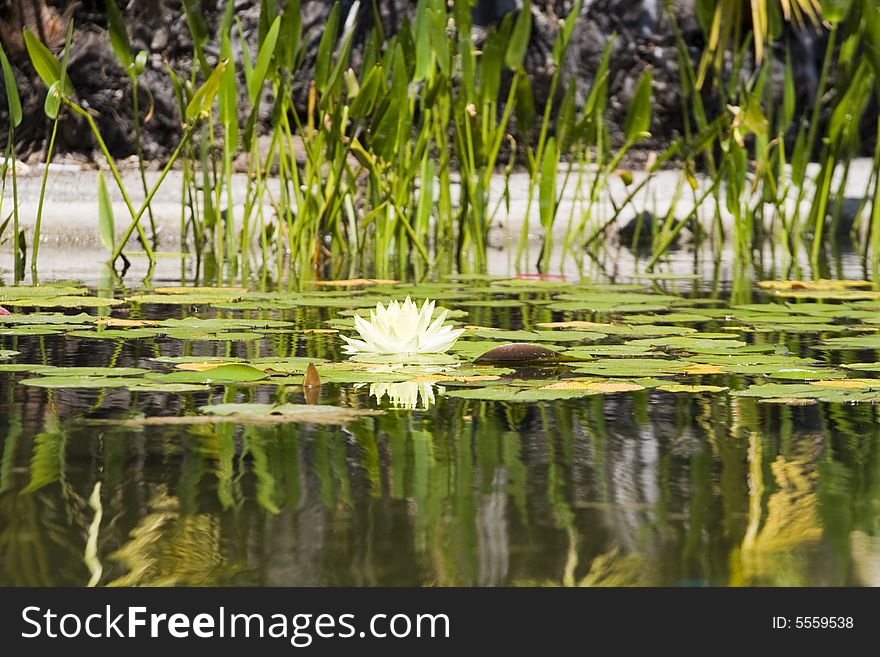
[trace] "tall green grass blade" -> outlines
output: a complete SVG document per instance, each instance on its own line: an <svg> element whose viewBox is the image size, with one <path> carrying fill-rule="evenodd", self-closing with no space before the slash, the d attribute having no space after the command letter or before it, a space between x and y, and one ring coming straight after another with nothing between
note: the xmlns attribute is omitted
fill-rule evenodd
<svg viewBox="0 0 880 657"><path fill-rule="evenodd" d="M11 120L12 127L18 127L21 123L23 118L23 114L21 102L17 84L10 64L2 44L0 44L0 66L2 66L3 79L9 113Z"/></svg>
<svg viewBox="0 0 880 657"><path fill-rule="evenodd" d="M516 19L512 33L509 40L505 56L505 63L508 68L512 70L517 70L523 61L528 47L531 36L532 25L531 4L531 0L524 0Z"/></svg>
<svg viewBox="0 0 880 657"><path fill-rule="evenodd" d="M265 82L271 60L274 55L277 41L281 24L281 17L279 16L273 21L264 41L261 43L258 55L251 78L248 83L248 95L252 106L256 104Z"/></svg>
<svg viewBox="0 0 880 657"><path fill-rule="evenodd" d="M209 111L219 91L224 73L229 63L228 60L222 60L217 66L206 81L197 91L193 96L186 108L185 115L187 122L193 122L196 120L204 113Z"/></svg>
<svg viewBox="0 0 880 657"><path fill-rule="evenodd" d="M547 142L544 153L539 186L539 215L544 234L539 269L544 272L551 256L553 237L553 226L556 215L557 205L556 195L557 191L557 171L559 164L559 156L556 139L552 136Z"/></svg>
<svg viewBox="0 0 880 657"><path fill-rule="evenodd" d="M277 44L276 59L280 67L291 72L296 68L302 34L302 16L299 0L287 0L284 6Z"/></svg>
<svg viewBox="0 0 880 657"><path fill-rule="evenodd" d="M650 127L652 111L651 107L653 75L652 69L648 68L641 76L637 84L624 124L624 133L627 141L634 141L649 131Z"/></svg>
<svg viewBox="0 0 880 657"><path fill-rule="evenodd" d="M181 0L190 34L193 40L193 47L203 73L207 75L210 69L204 49L210 39L210 35L206 21L198 2L194 0Z"/></svg>
<svg viewBox="0 0 880 657"><path fill-rule="evenodd" d="M132 56L132 51L128 35L123 16L115 0L105 0L105 6L108 22L108 26L111 46L117 58L122 66L130 76L135 74L134 60Z"/></svg>
<svg viewBox="0 0 880 657"><path fill-rule="evenodd" d="M99 172L98 181L98 203L99 235L101 243L108 251L112 251L115 243L115 225L112 205L103 172Z"/></svg>
<svg viewBox="0 0 880 657"><path fill-rule="evenodd" d="M324 92L331 69L332 61L332 52L337 40L339 26L340 6L338 0L334 4L329 14L318 46L317 55L315 66L314 79L315 84L320 93Z"/></svg>
<svg viewBox="0 0 880 657"><path fill-rule="evenodd" d="M223 60L229 62L222 75L219 92L219 116L224 129L224 141L228 141L231 149L235 150L238 145L238 97L236 68L232 59L232 48L229 35L224 33L221 38L221 56Z"/></svg>

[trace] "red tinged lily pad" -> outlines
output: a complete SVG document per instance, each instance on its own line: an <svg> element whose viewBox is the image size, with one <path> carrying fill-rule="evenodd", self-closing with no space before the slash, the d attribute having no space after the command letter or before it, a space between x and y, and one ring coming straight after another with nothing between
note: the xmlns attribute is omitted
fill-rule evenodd
<svg viewBox="0 0 880 657"><path fill-rule="evenodd" d="M482 354L475 362L480 363L522 363L526 364L558 361L558 354L554 351L540 345L527 343L514 343L496 347Z"/></svg>

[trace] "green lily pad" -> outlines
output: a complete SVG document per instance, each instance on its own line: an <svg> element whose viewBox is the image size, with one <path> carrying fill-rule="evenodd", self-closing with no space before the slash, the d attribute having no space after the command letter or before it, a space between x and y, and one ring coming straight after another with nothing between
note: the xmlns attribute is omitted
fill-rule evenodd
<svg viewBox="0 0 880 657"><path fill-rule="evenodd" d="M428 353L422 354L377 354L364 353L353 355L349 357L349 361L359 363L365 363L393 365L454 365L460 362L459 358L452 354L432 354Z"/></svg>
<svg viewBox="0 0 880 657"><path fill-rule="evenodd" d="M20 299L11 299L3 302L10 307L32 308L30 307L53 308L99 308L123 305L124 301L112 298L84 296L57 296L55 297L40 297Z"/></svg>
<svg viewBox="0 0 880 657"><path fill-rule="evenodd" d="M653 304L645 303L633 304L582 300L580 301L558 301L547 305L547 309L558 312L582 312L611 314L618 313L637 313L660 312L668 310L669 306L662 304Z"/></svg>
<svg viewBox="0 0 880 657"><path fill-rule="evenodd" d="M760 333L814 334L833 333L841 333L851 330L851 327L839 324L817 324L797 323L795 324L779 324L757 325L750 329L749 332Z"/></svg>
<svg viewBox="0 0 880 657"><path fill-rule="evenodd" d="M211 389L206 385L179 383L165 383L144 381L137 385L130 385L126 387L130 392L158 393L179 394L193 392L203 392Z"/></svg>
<svg viewBox="0 0 880 657"><path fill-rule="evenodd" d="M98 376L94 377L86 376L73 376L45 377L41 376L36 378L25 379L19 382L23 385L52 389L90 389L121 388L141 384L143 380L134 378Z"/></svg>
<svg viewBox="0 0 880 657"><path fill-rule="evenodd" d="M606 377L652 377L678 375L686 373L689 363L663 359L627 358L607 358L584 363L577 365L576 372Z"/></svg>
<svg viewBox="0 0 880 657"><path fill-rule="evenodd" d="M67 333L69 337L106 340L111 339L138 339L154 337L160 334L156 329L146 328L114 329L105 328L107 329L87 330L73 330Z"/></svg>
<svg viewBox="0 0 880 657"><path fill-rule="evenodd" d="M561 301L569 301L599 304L626 304L630 305L641 304L663 304L669 306L687 302L687 300L671 295L630 292L598 292L592 291L582 292L578 291L557 295L555 299Z"/></svg>
<svg viewBox="0 0 880 657"><path fill-rule="evenodd" d="M297 422L324 424L345 424L353 420L367 416L382 415L381 411L358 409L326 405L275 404L235 403L203 406L198 410L205 415L224 418L228 421L256 421L274 423Z"/></svg>
<svg viewBox="0 0 880 657"><path fill-rule="evenodd" d="M268 374L262 370L252 366L240 363L225 364L206 371L182 371L167 373L148 373L145 378L149 380L164 383L216 384L248 383L262 381L269 378Z"/></svg>
<svg viewBox="0 0 880 657"><path fill-rule="evenodd" d="M522 301L513 299L494 299L490 300L456 300L454 305L467 308L517 308L522 307L523 303Z"/></svg>
<svg viewBox="0 0 880 657"><path fill-rule="evenodd" d="M665 384L657 387L657 389L666 392L681 394L691 394L710 393L715 394L725 392L730 388L723 386L701 385L669 384Z"/></svg>
<svg viewBox="0 0 880 657"><path fill-rule="evenodd" d="M737 313L733 315L735 321L748 324L770 324L785 325L826 323L830 318L826 316L821 318L806 314L798 314L792 313L780 314L765 312L763 313Z"/></svg>
<svg viewBox="0 0 880 657"><path fill-rule="evenodd" d="M22 363L15 363L13 364L0 364L0 373L20 373L24 372L31 373L38 372L50 366Z"/></svg>
<svg viewBox="0 0 880 657"><path fill-rule="evenodd" d="M557 343L572 342L595 341L603 339L608 336L602 333L570 330L509 331L503 330L479 330L475 331L466 331L464 338L483 338L502 341L523 342L553 342Z"/></svg>
<svg viewBox="0 0 880 657"><path fill-rule="evenodd" d="M0 286L0 302L7 302L11 299L33 299L64 296L76 296L88 294L88 288L63 285L50 285L41 286Z"/></svg>
<svg viewBox="0 0 880 657"><path fill-rule="evenodd" d="M714 318L704 314L688 313L657 313L655 314L633 314L626 317L626 322L637 324L674 324L703 323L712 321Z"/></svg>
<svg viewBox="0 0 880 657"><path fill-rule="evenodd" d="M796 399L802 400L807 399L839 403L870 401L872 397L877 397L876 393L844 393L837 391L806 384L755 384L744 390L736 391L730 394L736 397L785 400Z"/></svg>
<svg viewBox="0 0 880 657"><path fill-rule="evenodd" d="M748 366L752 365L757 366L781 367L788 366L808 366L820 364L815 360L783 355L755 353L733 353L729 355L712 354L689 356L683 360L690 362L709 364L730 367Z"/></svg>
<svg viewBox="0 0 880 657"><path fill-rule="evenodd" d="M224 362L224 363L239 362L243 361L243 358L220 356L160 356L149 360L156 362L170 364L201 363ZM259 359L254 362L260 362Z"/></svg>
<svg viewBox="0 0 880 657"><path fill-rule="evenodd" d="M560 389L549 390L538 388L522 388L499 385L479 388L456 389L445 393L446 397L472 400L523 403L572 399L594 395L602 393L591 390L570 390Z"/></svg>
<svg viewBox="0 0 880 657"><path fill-rule="evenodd" d="M846 375L838 371L825 369L814 369L790 367L776 370L766 374L771 378L776 379L796 380L803 381L813 381L842 378Z"/></svg>
<svg viewBox="0 0 880 657"><path fill-rule="evenodd" d="M100 316L90 315L85 313L81 313L74 315L59 313L32 313L28 314L16 314L4 316L0 316L0 324L21 326L22 325L33 325L42 326L63 325L67 326L74 325L86 325L100 319Z"/></svg>
<svg viewBox="0 0 880 657"><path fill-rule="evenodd" d="M634 345L593 345L569 349L562 353L562 357L587 360L597 356L614 356L637 357L644 357L656 355L652 348Z"/></svg>
<svg viewBox="0 0 880 657"><path fill-rule="evenodd" d="M63 329L56 327L28 326L20 326L12 328L0 328L0 335L5 336L34 336L59 335L63 333Z"/></svg>
<svg viewBox="0 0 880 657"><path fill-rule="evenodd" d="M140 368L122 367L74 367L39 366L40 375L56 377L135 377L140 376L149 372L148 370Z"/></svg>
<svg viewBox="0 0 880 657"><path fill-rule="evenodd" d="M698 353L703 349L734 349L746 346L747 343L737 340L732 336L728 339L721 339L693 336L676 336L659 338L631 340L626 342L626 345L642 347L665 347Z"/></svg>
<svg viewBox="0 0 880 657"><path fill-rule="evenodd" d="M267 337L262 333L241 331L235 332L230 331L228 332L220 332L212 335L207 338L208 340L219 341L241 342L265 339ZM173 337L170 333L167 337Z"/></svg>
<svg viewBox="0 0 880 657"><path fill-rule="evenodd" d="M190 296L194 295L239 297L248 292L245 288L238 287L192 286L164 286L152 290L156 294L165 295Z"/></svg>
<svg viewBox="0 0 880 657"><path fill-rule="evenodd" d="M835 350L847 349L856 350L876 350L880 349L880 334L872 334L874 335L853 336L830 338L824 340L823 344L819 346L820 349Z"/></svg>
<svg viewBox="0 0 880 657"><path fill-rule="evenodd" d="M847 369L859 371L870 372L875 372L880 373L880 362L869 362L865 363L859 363L843 364L842 367Z"/></svg>
<svg viewBox="0 0 880 657"><path fill-rule="evenodd" d="M301 357L292 357L283 359L273 358L265 358L250 360L247 363L269 373L296 374L304 374L309 364L320 364L326 361L317 358ZM178 361L182 363L187 361Z"/></svg>
<svg viewBox="0 0 880 657"><path fill-rule="evenodd" d="M277 328L293 327L293 323L288 321L264 319L210 318L186 317L182 319L173 318L160 321L157 325L163 327L178 330L195 330L210 333L246 329Z"/></svg>
<svg viewBox="0 0 880 657"><path fill-rule="evenodd" d="M129 296L124 301L131 304L145 305L147 304L162 305L208 306L216 303L218 304L231 302L230 296L221 294L148 294Z"/></svg>
<svg viewBox="0 0 880 657"><path fill-rule="evenodd" d="M705 346L700 344L699 357L689 357L688 360L695 360L699 358L714 356L725 357L720 359L731 357L742 357L748 360L756 362L764 362L768 355L775 355L778 345L772 344L750 344L743 346L732 347L728 346L717 347ZM782 359L786 356L780 356Z"/></svg>

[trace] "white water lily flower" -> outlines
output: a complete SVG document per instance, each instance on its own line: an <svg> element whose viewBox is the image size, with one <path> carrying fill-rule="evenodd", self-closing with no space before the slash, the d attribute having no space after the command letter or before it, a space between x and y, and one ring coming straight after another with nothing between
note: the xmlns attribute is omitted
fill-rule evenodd
<svg viewBox="0 0 880 657"><path fill-rule="evenodd" d="M435 320L431 320L436 303L426 299L421 308L408 297L402 304L395 300L388 303L387 308L378 302L375 310L371 310L369 321L357 315L355 317L355 327L360 336L360 340L342 336L343 340L347 343L343 350L346 354L368 353L379 354L433 354L446 352L464 331L443 323L449 311L443 311Z"/></svg>
<svg viewBox="0 0 880 657"><path fill-rule="evenodd" d="M376 383L370 384L370 395L376 398L377 403L381 403L383 398L387 396L390 404L393 407L414 410L419 408L428 409L435 401L434 387L431 383L421 382L401 382L397 383ZM442 386L439 392L443 392Z"/></svg>

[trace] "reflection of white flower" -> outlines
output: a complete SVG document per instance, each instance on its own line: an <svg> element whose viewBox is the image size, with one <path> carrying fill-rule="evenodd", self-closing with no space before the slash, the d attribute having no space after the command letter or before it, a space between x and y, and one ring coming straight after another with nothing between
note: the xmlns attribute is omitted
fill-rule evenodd
<svg viewBox="0 0 880 657"><path fill-rule="evenodd" d="M370 313L370 321L355 315L355 327L361 338L360 340L342 336L347 345L342 349L348 354L364 353L389 354L443 353L449 349L464 331L443 323L448 313L445 309L432 323L431 319L436 303L426 300L420 309L408 296L402 304L397 301L390 301L386 308L380 303Z"/></svg>
<svg viewBox="0 0 880 657"><path fill-rule="evenodd" d="M377 403L381 403L383 398L387 396L391 405L398 408L413 409L421 408L427 409L435 402L435 396L432 384L423 382L402 382L398 383L376 383L370 384L370 395L376 398Z"/></svg>

